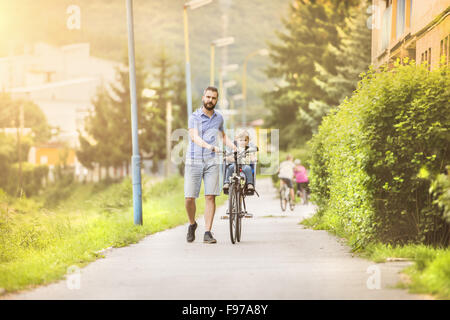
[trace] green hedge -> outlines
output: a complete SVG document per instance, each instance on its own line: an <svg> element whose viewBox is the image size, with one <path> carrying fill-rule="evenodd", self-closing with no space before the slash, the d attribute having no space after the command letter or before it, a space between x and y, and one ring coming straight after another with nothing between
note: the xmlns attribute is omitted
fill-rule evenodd
<svg viewBox="0 0 450 320"><path fill-rule="evenodd" d="M425 66L417 66L413 63L405 65L396 64L394 69L376 73L371 70L366 74L351 98L346 100L323 120L318 132L311 141L310 179L313 200L319 207L319 217L338 232L348 234L355 248L374 240L397 244L418 243L448 245L450 240L450 225L445 221L444 211L429 192L431 183L439 174L445 173L445 167L449 164L450 126L450 80L448 67L429 72Z"/></svg>

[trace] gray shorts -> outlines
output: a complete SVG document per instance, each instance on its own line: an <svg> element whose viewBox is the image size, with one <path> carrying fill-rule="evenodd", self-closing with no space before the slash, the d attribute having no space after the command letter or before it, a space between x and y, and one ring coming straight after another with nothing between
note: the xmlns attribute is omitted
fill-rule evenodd
<svg viewBox="0 0 450 320"><path fill-rule="evenodd" d="M209 159L187 159L185 164L184 187L185 198L198 198L200 192L202 177L204 181L204 191L205 195L220 195L219 179L220 167L216 158L211 158Z"/></svg>

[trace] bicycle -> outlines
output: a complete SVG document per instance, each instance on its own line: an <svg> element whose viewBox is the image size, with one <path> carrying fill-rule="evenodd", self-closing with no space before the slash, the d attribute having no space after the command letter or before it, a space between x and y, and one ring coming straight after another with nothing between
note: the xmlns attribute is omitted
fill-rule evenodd
<svg viewBox="0 0 450 320"><path fill-rule="evenodd" d="M280 189L280 205L283 212L285 211L287 207L287 203L289 202L289 207L291 211L293 211L295 207L295 204L293 200L291 199L290 194L290 188L285 184L287 183L283 183L282 187Z"/></svg>
<svg viewBox="0 0 450 320"><path fill-rule="evenodd" d="M242 171L242 164L238 162L249 153L258 151L258 148L250 148L246 147L245 150L239 152L235 151L228 153L223 151L224 156L225 174L227 166L226 161L226 157L233 155L235 164L233 173L230 179L230 185L228 191L229 198L228 201L228 208L227 213L229 216L230 237L232 244L240 242L242 233L242 218L246 216L247 213L245 201L245 196L252 195L255 193L259 196L256 190L251 191L247 189L245 174Z"/></svg>
<svg viewBox="0 0 450 320"><path fill-rule="evenodd" d="M300 197L302 206L303 205L307 205L309 202L310 195L309 192L307 185L306 187L302 187L298 190L297 191L297 196Z"/></svg>

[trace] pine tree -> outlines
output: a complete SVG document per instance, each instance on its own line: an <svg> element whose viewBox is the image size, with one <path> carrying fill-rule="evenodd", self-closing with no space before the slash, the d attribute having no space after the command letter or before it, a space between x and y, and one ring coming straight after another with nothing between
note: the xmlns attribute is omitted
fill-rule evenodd
<svg viewBox="0 0 450 320"><path fill-rule="evenodd" d="M315 79L316 84L323 89L327 96L328 103L323 100L314 100L310 105L322 108L324 114L341 103L346 97L350 96L355 89L362 73L367 71L370 64L371 50L371 31L366 24L370 16L367 12L368 4L367 0L363 0L359 7L353 8L350 16L346 20L346 24L345 29L338 29L342 39L341 44L338 48L330 46L329 50L335 53L337 62L336 71L334 74L328 71L319 64L315 64L319 74Z"/></svg>
<svg viewBox="0 0 450 320"><path fill-rule="evenodd" d="M336 74L336 56L329 49L330 45L338 48L340 44L340 38L338 34L338 27L342 26L350 8L356 1L332 0L296 0L290 5L289 18L282 20L287 32L276 34L281 42L277 44L270 43L272 66L265 71L270 78L281 80L273 91L265 95L265 104L272 111L266 122L269 126L281 128L280 137L281 137L280 146L284 148L308 140L311 136L316 124L309 119L314 119L321 114L320 108L314 108L310 103L315 100L321 100L327 96L323 89L313 80L320 75L315 65L319 64L332 74Z"/></svg>
<svg viewBox="0 0 450 320"><path fill-rule="evenodd" d="M173 79L174 75L172 70L173 66L173 63L164 46L162 46L152 63L152 71L150 75L152 81L149 87L154 93L146 107L146 112L148 117L147 121L149 125L144 138L148 140L152 158L156 165L156 161L164 159L166 155L165 141L166 131L166 116L167 104L169 101L173 102ZM156 169L155 165L153 168Z"/></svg>
<svg viewBox="0 0 450 320"><path fill-rule="evenodd" d="M99 89L96 97L93 102L94 110L86 120L86 130L87 136L79 135L80 149L77 153L78 158L83 165L91 169L96 162L102 167L118 167L124 165L128 169L132 153L131 124L129 77L128 66L124 65L116 69L116 83L109 86L109 90L105 87ZM139 142L140 151L149 152L151 142L147 139L143 139L149 129L148 118L145 110L148 100L142 93L145 86L147 75L143 67L143 61L138 57L136 60L136 80L138 112Z"/></svg>

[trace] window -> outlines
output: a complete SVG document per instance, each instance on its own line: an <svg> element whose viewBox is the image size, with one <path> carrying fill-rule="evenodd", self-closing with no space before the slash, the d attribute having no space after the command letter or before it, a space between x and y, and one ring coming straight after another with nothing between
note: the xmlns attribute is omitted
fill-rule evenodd
<svg viewBox="0 0 450 320"><path fill-rule="evenodd" d="M422 53L421 56L421 63L427 63L428 70L431 70L431 48L429 48L429 49Z"/></svg>
<svg viewBox="0 0 450 320"><path fill-rule="evenodd" d="M406 0L398 0L397 3L396 25L396 38L399 39L403 34L405 30L406 16Z"/></svg>
<svg viewBox="0 0 450 320"><path fill-rule="evenodd" d="M442 62L443 64L448 66L450 61L449 57L450 53L450 35L449 35L440 41L440 54L441 60L443 56L444 61Z"/></svg>
<svg viewBox="0 0 450 320"><path fill-rule="evenodd" d="M391 34L391 20L392 6L390 6L384 11L382 19L382 50L386 49L389 46Z"/></svg>

